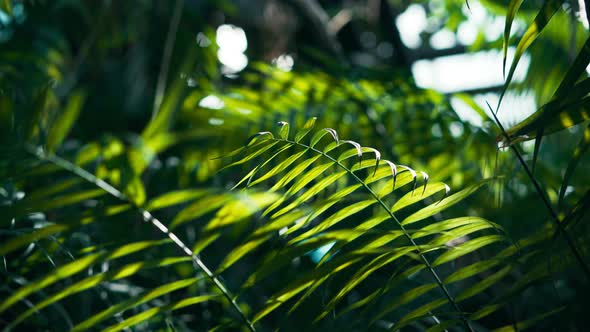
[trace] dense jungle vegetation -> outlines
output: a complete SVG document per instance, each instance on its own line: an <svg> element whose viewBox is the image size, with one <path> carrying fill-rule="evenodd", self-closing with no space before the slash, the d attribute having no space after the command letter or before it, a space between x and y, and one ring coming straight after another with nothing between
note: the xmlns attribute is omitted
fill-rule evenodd
<svg viewBox="0 0 590 332"><path fill-rule="evenodd" d="M525 331L588 331L590 324L590 172L590 104L588 0L185 0L163 1L135 0L0 0L0 331ZM496 55L490 65L469 67L465 59L479 55ZM434 66L458 55L462 59L456 69L436 71ZM479 86L450 87L451 80L481 82ZM432 80L428 86L421 77L426 72ZM500 81L485 81L491 75Z"/></svg>

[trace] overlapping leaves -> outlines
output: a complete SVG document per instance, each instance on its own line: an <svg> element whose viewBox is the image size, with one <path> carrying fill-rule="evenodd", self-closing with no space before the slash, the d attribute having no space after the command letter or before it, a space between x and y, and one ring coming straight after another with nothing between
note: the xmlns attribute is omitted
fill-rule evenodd
<svg viewBox="0 0 590 332"><path fill-rule="evenodd" d="M264 243L279 238L283 244L282 248L266 255L257 270L251 273L244 284L245 291L262 283L279 270L292 270L292 261L310 254L317 257L312 269L301 273L271 296L254 317L254 321L260 321L288 303L284 311L293 312L319 289L329 288L326 284L337 283L336 292L327 294L325 310L317 314L316 320L323 320L330 313L338 313L345 302L351 307L340 312L372 307L382 308L366 324L389 317L397 317L396 329L417 319L429 320L433 317L449 317L448 312L458 324L470 328L469 318L461 310L461 302L494 285L506 275L510 267L505 265L487 280L456 294L453 284L466 281L473 276L497 267L497 263L469 265L469 272L446 277L448 266L460 259L491 247L511 247L500 227L482 218L471 217L440 219L440 213L461 201L482 186L484 182L450 195L448 185L429 181L427 174L384 159L377 150L340 137L331 127L313 131L314 118L295 134L290 134L288 122L279 122L278 137L268 131L255 134L231 165L253 164L250 172L238 182L238 186L253 186L270 183L272 192L280 193L280 197L262 213L266 220L263 225L246 237L243 243L229 253L217 270L221 273L260 248ZM390 286L371 287L375 293L362 295L371 281L383 273L390 276ZM408 285L410 275L419 275L426 280L424 284ZM511 254L491 258L489 262L508 260ZM436 215L439 221L432 223L431 217ZM406 288L407 292L400 295L399 288Z"/></svg>

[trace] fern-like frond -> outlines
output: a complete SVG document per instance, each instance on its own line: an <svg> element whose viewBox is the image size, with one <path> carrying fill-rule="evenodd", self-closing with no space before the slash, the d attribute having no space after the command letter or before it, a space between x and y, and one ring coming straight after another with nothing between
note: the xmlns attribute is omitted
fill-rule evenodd
<svg viewBox="0 0 590 332"><path fill-rule="evenodd" d="M306 254L315 257L312 269L304 273L298 272L291 282L273 294L262 309L254 316L254 321L259 321L287 302L292 303L290 313L320 288L330 282L337 283L336 292L327 294L325 310L317 314L316 320L324 319L362 286L365 292L369 282L381 273L391 274L390 284L371 287L377 294L351 304L353 310L370 306L381 308L369 323L388 317L398 317L394 326L399 328L425 316L438 320L450 313L469 330L472 326L460 303L497 283L511 270L511 265L505 265L479 282L459 293L453 286L473 276L494 268L492 264L473 264L462 274L451 274L448 267L468 255L475 255L488 247L512 247L500 226L481 218L465 217L443 220L439 214L459 203L491 179L450 195L447 184L429 181L427 174L385 159L379 151L342 138L331 128L310 131L315 121L311 119L302 131L290 135L288 122L281 122L277 137L268 131L252 136L240 157L230 165L252 164L250 172L236 183L240 186L253 187L267 182L280 197L261 214L266 217L262 224L222 261L217 271L222 273L266 243L280 241L282 249L269 254L261 260L260 267L249 276L244 284L244 291L263 283L274 273L281 271ZM492 255L494 262L507 261L511 255L500 256ZM411 281L417 274L425 280L413 285ZM397 296L400 288L408 291ZM432 216L440 221L431 224Z"/></svg>

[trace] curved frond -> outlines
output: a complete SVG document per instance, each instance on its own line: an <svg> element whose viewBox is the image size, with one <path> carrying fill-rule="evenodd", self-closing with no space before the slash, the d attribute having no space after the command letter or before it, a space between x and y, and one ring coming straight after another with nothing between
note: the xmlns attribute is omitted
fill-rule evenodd
<svg viewBox="0 0 590 332"><path fill-rule="evenodd" d="M270 315L285 303L295 301L288 312L292 312L314 294L318 289L327 287L327 283L337 283L339 291L328 295L326 308L315 320L322 320L352 294L370 287L368 281L396 266L404 267L393 276L394 283L379 290L381 302L384 297L394 296L386 311L374 317L373 323L385 316L398 315L410 309L415 310L400 316L399 327L428 313L436 317L435 311L455 312L460 322L470 329L471 325L461 306L461 302L470 297L478 290L483 290L501 281L512 268L508 265L463 292L457 292L443 279L455 284L490 269L495 265L475 265L460 275L451 276L446 266L466 255L474 255L489 246L511 247L500 226L481 218L463 217L431 224L423 222L457 204L493 179L487 180L449 196L450 187L443 183L430 182L427 173L384 159L378 150L341 138L334 129L318 129L309 141L302 139L305 135L295 134L300 140L292 140L284 129L288 124L281 122L279 136L260 134L271 148L261 155L257 149L245 149L239 160L248 159L256 173L248 173L250 185L274 184L273 191L281 195L263 214L265 218L264 224L245 239L243 243L228 254L219 267L218 272L226 270L269 242L280 240L284 248L262 259L259 267L243 285L245 292L286 267L294 260L309 255L315 256L312 269L293 278L292 282L271 296L267 303L252 319L256 322ZM426 284L411 286L406 294L400 298L390 293L407 282L408 275L421 275ZM354 310L377 304L370 295L367 300L359 300ZM435 298L421 307L414 306L428 297ZM292 149L289 156L279 157L285 147ZM331 141L321 140L327 133L332 137ZM416 188L419 177L422 182L420 190ZM497 262L510 257L496 257Z"/></svg>

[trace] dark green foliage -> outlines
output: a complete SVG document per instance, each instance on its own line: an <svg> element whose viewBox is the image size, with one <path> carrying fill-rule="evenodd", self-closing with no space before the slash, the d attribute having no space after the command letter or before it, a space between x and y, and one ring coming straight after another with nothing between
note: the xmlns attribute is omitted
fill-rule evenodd
<svg viewBox="0 0 590 332"><path fill-rule="evenodd" d="M455 94L482 118L482 126L463 120L450 105L450 96L417 87L407 69L384 65L375 70L335 60L349 57L347 44L339 57L300 47L301 60L291 72L261 61L253 61L236 78L221 74L213 32L220 13L239 19L232 2L203 1L149 2L25 2L1 0L0 53L0 329L19 331L80 331L93 330L172 331L179 330L340 331L391 330L448 331L585 330L587 323L590 237L587 212L590 206L588 163L589 130L586 102L588 91L588 42L576 51L570 64L531 68L527 80L551 73L545 84L530 84L542 106L533 115L506 130L467 94ZM519 58L530 52L533 65L539 64L539 45L561 41L542 35L564 19L563 2L549 0L536 4L519 1L488 1L485 5L508 14L504 36L496 42L500 52L517 41L516 60L507 64L507 79L502 94L507 91ZM445 1L449 28L456 30L461 17L459 2ZM532 22L515 42L509 39L513 19ZM169 32L177 29L170 57L160 63ZM571 45L578 47L582 37L575 35ZM210 43L194 44L196 35ZM522 142L536 138L535 148ZM500 102L493 111L506 112Z"/></svg>

